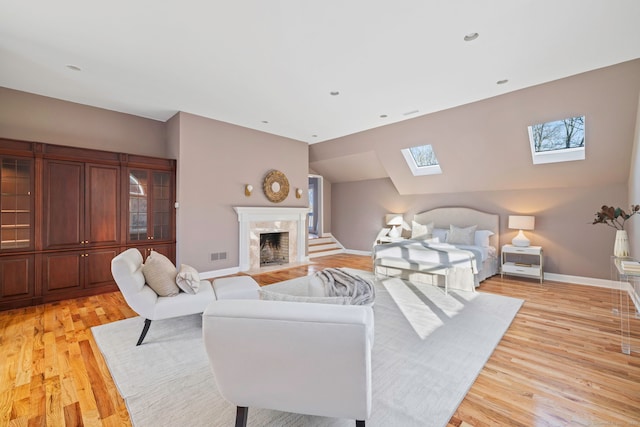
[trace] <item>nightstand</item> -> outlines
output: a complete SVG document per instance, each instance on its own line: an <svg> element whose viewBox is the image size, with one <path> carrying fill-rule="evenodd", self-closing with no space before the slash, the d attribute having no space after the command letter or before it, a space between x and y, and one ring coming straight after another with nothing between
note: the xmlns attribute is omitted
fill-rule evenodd
<svg viewBox="0 0 640 427"><path fill-rule="evenodd" d="M395 238L387 236L383 236L383 237L378 238L375 243L376 244L382 244L398 242L405 240L403 237L399 237Z"/></svg>
<svg viewBox="0 0 640 427"><path fill-rule="evenodd" d="M513 245L507 244L502 247L501 260L501 278L505 274L516 275L537 278L543 283L543 251L541 246L518 247ZM515 261L508 261L509 258L517 260Z"/></svg>

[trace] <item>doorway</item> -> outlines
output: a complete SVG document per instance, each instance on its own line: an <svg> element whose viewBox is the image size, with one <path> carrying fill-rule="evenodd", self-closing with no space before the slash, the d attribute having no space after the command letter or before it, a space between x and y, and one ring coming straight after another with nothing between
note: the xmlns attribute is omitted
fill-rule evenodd
<svg viewBox="0 0 640 427"><path fill-rule="evenodd" d="M308 225L309 237L321 237L323 232L322 217L323 193L322 176L316 175L309 175L308 180L309 202L310 208Z"/></svg>

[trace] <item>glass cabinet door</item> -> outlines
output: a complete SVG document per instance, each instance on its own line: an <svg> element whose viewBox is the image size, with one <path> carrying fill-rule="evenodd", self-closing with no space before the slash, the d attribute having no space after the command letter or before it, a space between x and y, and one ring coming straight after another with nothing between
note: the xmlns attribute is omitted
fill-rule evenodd
<svg viewBox="0 0 640 427"><path fill-rule="evenodd" d="M160 240L172 240L172 199L173 189L172 176L171 172L142 170L129 170L129 223L128 227L129 241Z"/></svg>
<svg viewBox="0 0 640 427"><path fill-rule="evenodd" d="M30 159L0 158L0 185L1 189L0 202L0 214L1 234L0 249L12 249L31 248L33 240L33 204L32 187L33 183L32 170L33 161Z"/></svg>
<svg viewBox="0 0 640 427"><path fill-rule="evenodd" d="M128 227L129 241L137 241L148 240L147 224L148 218L148 172L143 170L129 170L129 220Z"/></svg>
<svg viewBox="0 0 640 427"><path fill-rule="evenodd" d="M168 172L153 172L153 234L152 236L154 240L171 240L171 187L171 174Z"/></svg>

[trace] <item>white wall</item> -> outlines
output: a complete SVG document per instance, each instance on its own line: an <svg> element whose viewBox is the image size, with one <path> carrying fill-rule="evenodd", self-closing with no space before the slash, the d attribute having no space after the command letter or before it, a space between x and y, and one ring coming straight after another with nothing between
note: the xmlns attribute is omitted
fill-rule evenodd
<svg viewBox="0 0 640 427"><path fill-rule="evenodd" d="M629 204L640 204L640 94L639 96L636 123L631 161L630 174L628 184ZM629 222L628 232L630 241L631 255L637 259L640 258L640 215L636 215Z"/></svg>

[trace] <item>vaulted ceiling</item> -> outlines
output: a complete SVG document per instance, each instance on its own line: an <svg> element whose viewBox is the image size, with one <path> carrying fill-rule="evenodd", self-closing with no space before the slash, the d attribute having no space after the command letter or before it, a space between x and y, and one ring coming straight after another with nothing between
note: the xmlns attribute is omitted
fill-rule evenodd
<svg viewBox="0 0 640 427"><path fill-rule="evenodd" d="M205 2L191 0L90 2L74 0L52 1L0 1L0 86L165 121L179 110L310 143L326 141L414 118L640 57L640 34L637 30L640 4L638 0L453 0L415 0L394 2L370 0L307 2L250 0L239 2L213 0ZM355 161L371 165L367 178L385 175L395 168L370 149L352 153ZM327 168L340 169L340 164L318 159ZM477 32L475 40L463 40Z"/></svg>

